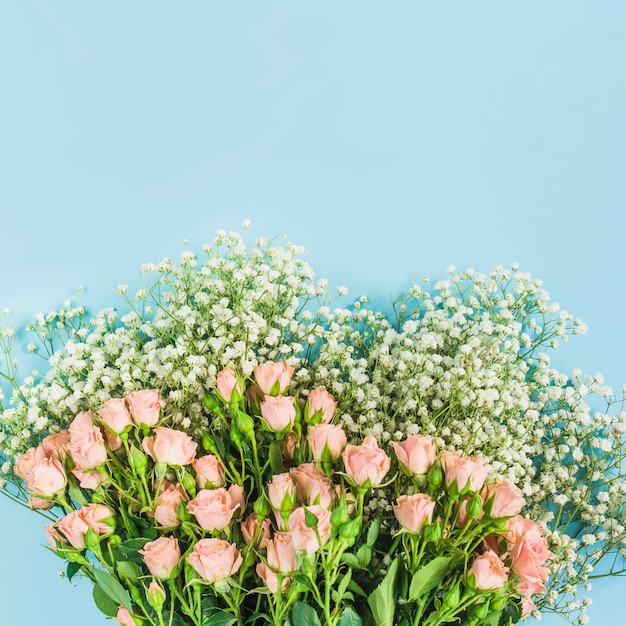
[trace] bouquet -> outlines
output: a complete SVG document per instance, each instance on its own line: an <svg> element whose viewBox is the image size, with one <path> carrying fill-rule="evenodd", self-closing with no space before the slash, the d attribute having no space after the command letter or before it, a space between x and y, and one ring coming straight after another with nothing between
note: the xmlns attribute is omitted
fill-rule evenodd
<svg viewBox="0 0 626 626"><path fill-rule="evenodd" d="M201 265L193 253L142 267L143 284L133 299L121 285L122 313L110 307L91 317L82 307L68 302L61 310L39 315L25 329L36 337L27 349L46 358L47 370L20 380L14 350L17 331L5 325L0 337L7 359L2 375L9 389L1 417L3 493L51 519L46 531L49 548L67 562L66 576L90 578L97 607L123 625L363 625L513 624L531 614L554 610L572 622L585 623L588 599L578 595L597 576L624 573L626 485L622 462L626 412L600 376L564 375L552 368L547 351L586 327L550 301L540 282L514 267L485 274L449 269L450 278L427 290L415 284L393 303L393 315L369 310L364 296L347 308L330 305L347 293L315 278L299 247L259 238L250 249L239 234L220 232Z"/></svg>

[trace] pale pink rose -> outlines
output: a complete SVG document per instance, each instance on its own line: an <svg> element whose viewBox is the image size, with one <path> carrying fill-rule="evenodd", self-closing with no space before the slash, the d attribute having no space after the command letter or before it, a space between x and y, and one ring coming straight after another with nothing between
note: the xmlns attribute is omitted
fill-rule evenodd
<svg viewBox="0 0 626 626"><path fill-rule="evenodd" d="M401 526L413 534L418 534L425 522L431 523L435 507L435 503L427 494L420 493L412 495L402 495L397 498L396 502L393 506L394 513Z"/></svg>
<svg viewBox="0 0 626 626"><path fill-rule="evenodd" d="M529 597L522 597L522 617L525 617L531 613L536 607L535 602Z"/></svg>
<svg viewBox="0 0 626 626"><path fill-rule="evenodd" d="M181 554L178 540L174 537L168 537L162 536L151 542L146 543L143 548L139 552L143 557L144 561L150 572L155 577L161 579L168 579L179 562L181 558Z"/></svg>
<svg viewBox="0 0 626 626"><path fill-rule="evenodd" d="M192 464L196 474L196 480L197 484L200 489L209 488L215 488L222 487L225 482L224 470L217 456L211 454L200 457L194 460Z"/></svg>
<svg viewBox="0 0 626 626"><path fill-rule="evenodd" d="M261 403L260 408L262 417L269 430L276 432L280 432L292 427L295 421L296 415L295 404L295 398L291 396L266 396L265 400Z"/></svg>
<svg viewBox="0 0 626 626"><path fill-rule="evenodd" d="M340 425L334 425L326 423L321 423L310 427L307 438L314 458L317 462L334 460L338 459L347 444L347 439L345 433ZM326 448L326 454L330 456L330 460L323 455Z"/></svg>
<svg viewBox="0 0 626 626"><path fill-rule="evenodd" d="M473 491L479 491L483 486L486 478L490 470L489 466L484 458L477 456L461 456L455 453L448 451L443 451L441 455L441 460L447 487L456 481L459 490L463 490L469 482L469 489Z"/></svg>
<svg viewBox="0 0 626 626"><path fill-rule="evenodd" d="M517 515L525 504L525 500L522 491L516 486L509 481L503 480L493 485L489 485L484 488L481 494L484 502L486 502L493 497L493 504L491 514L491 518L506 517Z"/></svg>
<svg viewBox="0 0 626 626"><path fill-rule="evenodd" d="M501 589L508 580L508 569L497 554L492 551L487 551L476 558L469 572L475 576L476 585L476 589L480 590Z"/></svg>
<svg viewBox="0 0 626 626"><path fill-rule="evenodd" d="M264 394L270 394L274 385L278 382L280 395L284 392L290 383L295 368L283 362L267 362L254 368L254 377L258 386Z"/></svg>
<svg viewBox="0 0 626 626"><path fill-rule="evenodd" d="M231 402L233 390L236 390L241 397L243 394L243 389L232 368L228 367L221 370L219 374L218 374L216 383L217 391L225 402Z"/></svg>
<svg viewBox="0 0 626 626"><path fill-rule="evenodd" d="M106 446L108 450L112 452L118 450L124 445L120 436L112 433L105 427L103 430Z"/></svg>
<svg viewBox="0 0 626 626"><path fill-rule="evenodd" d="M329 478L324 474L312 463L305 463L290 469L290 475L296 486L297 498L299 502L309 504L319 504L327 508L334 498L333 487Z"/></svg>
<svg viewBox="0 0 626 626"><path fill-rule="evenodd" d="M155 426L159 421L162 407L165 406L165 402L160 399L158 390L142 390L129 393L125 398L128 403L133 421L139 426Z"/></svg>
<svg viewBox="0 0 626 626"><path fill-rule="evenodd" d="M115 434L120 434L129 426L133 423L129 412L127 406L125 399L121 398L110 398L98 412L99 415L109 431Z"/></svg>
<svg viewBox="0 0 626 626"><path fill-rule="evenodd" d="M526 525L526 532L518 538L511 552L512 563L511 570L522 579L516 584L516 590L523 595L530 595L544 590L544 583L548 580L549 570L543 564L554 556L548 548L547 542L538 524L532 522Z"/></svg>
<svg viewBox="0 0 626 626"><path fill-rule="evenodd" d="M436 459L436 445L430 437L419 435L409 435L406 440L399 442L391 442L400 464L409 471L412 475L422 475L427 473L434 463Z"/></svg>
<svg viewBox="0 0 626 626"><path fill-rule="evenodd" d="M17 476L26 481L29 481L30 473L34 467L43 461L47 456L44 450L41 446L29 448L26 453L20 456L14 465L14 471Z"/></svg>
<svg viewBox="0 0 626 626"><path fill-rule="evenodd" d="M282 451L284 458L288 460L293 460L295 455L296 450L298 450L300 446L300 442L296 436L293 432L290 432L285 436Z"/></svg>
<svg viewBox="0 0 626 626"><path fill-rule="evenodd" d="M292 537L293 544L295 549L301 551L311 554L320 549L320 540L322 546L329 541L331 534L330 511L318 505L312 505L305 508L318 519L317 530L319 537L319 541L314 529L307 526L305 519L305 510L303 506L296 509L290 514L288 522L288 527Z"/></svg>
<svg viewBox="0 0 626 626"><path fill-rule="evenodd" d="M76 478L82 488L94 490L98 488L101 484L107 480L107 475L102 472L96 470L92 470L84 472L78 469L72 469L71 472Z"/></svg>
<svg viewBox="0 0 626 626"><path fill-rule="evenodd" d="M268 566L262 562L256 564L256 572L265 583L271 593L277 593L278 589L278 575ZM284 591L288 586L291 580L290 578L284 576L281 586L281 590Z"/></svg>
<svg viewBox="0 0 626 626"><path fill-rule="evenodd" d="M91 413L82 412L75 417L69 428L70 438L67 448L78 470L94 469L97 468L107 460L107 452L102 433L98 427L94 426Z"/></svg>
<svg viewBox="0 0 626 626"><path fill-rule="evenodd" d="M131 614L123 605L119 605L118 610L116 617L117 620L121 626L135 626L135 623Z"/></svg>
<svg viewBox="0 0 626 626"><path fill-rule="evenodd" d="M471 499L470 497L466 497L462 502L457 501L454 506L455 510L457 511L456 516L456 521L455 525L459 528L464 528L469 520L469 516L467 512L467 506ZM480 520L484 516L484 512L481 510L479 514L475 519Z"/></svg>
<svg viewBox="0 0 626 626"><path fill-rule="evenodd" d="M306 411L307 415L311 417L319 411L321 412L321 423L330 423L332 420L336 411L337 405L332 395L322 388L316 388L310 392L307 400Z"/></svg>
<svg viewBox="0 0 626 626"><path fill-rule="evenodd" d="M73 511L61 519L56 522L57 529L74 548L81 550L85 548L85 535L90 527L79 511Z"/></svg>
<svg viewBox="0 0 626 626"><path fill-rule="evenodd" d="M166 597L166 593L163 587L157 581L153 579L150 584L147 591L147 595L150 600L152 605L163 605L165 601Z"/></svg>
<svg viewBox="0 0 626 626"><path fill-rule="evenodd" d="M67 445L70 440L70 434L68 430L63 430L56 433L50 434L43 439L40 446L47 457L59 459L60 461L64 462L67 455Z"/></svg>
<svg viewBox="0 0 626 626"><path fill-rule="evenodd" d="M184 466L192 463L195 457L198 444L187 434L181 431L164 427L157 427L154 431L155 435L152 437L145 437L142 442L142 446L144 450L155 462L175 466Z"/></svg>
<svg viewBox="0 0 626 626"><path fill-rule="evenodd" d="M189 497L183 488L179 485L174 485L169 483L163 486L158 496L154 513L154 517L160 526L167 528L175 527L179 525L178 511L181 502L188 501Z"/></svg>
<svg viewBox="0 0 626 626"><path fill-rule="evenodd" d="M93 503L83 506L78 512L81 518L95 531L102 536L107 535L114 531L115 527L115 512L106 505Z"/></svg>
<svg viewBox="0 0 626 626"><path fill-rule="evenodd" d="M358 486L364 486L368 481L372 487L379 486L390 469L390 459L386 453L378 447L376 439L371 436L367 436L363 441L361 445L357 446L350 444L346 447L342 455L346 474Z"/></svg>
<svg viewBox="0 0 626 626"><path fill-rule="evenodd" d="M194 499L189 502L187 506L189 512L194 515L200 526L206 531L221 530L227 528L231 521L236 510L241 507L239 503L234 503L231 495L224 487L212 490L200 490Z"/></svg>
<svg viewBox="0 0 626 626"><path fill-rule="evenodd" d="M67 483L67 478L62 464L57 459L51 458L45 458L30 470L26 484L26 489L34 495L41 497L52 497L63 491Z"/></svg>
<svg viewBox="0 0 626 626"><path fill-rule="evenodd" d="M267 492L268 498L273 509L278 511L289 512L295 508L297 496L295 484L290 473L285 472L280 474L273 475L270 483L267 488Z"/></svg>
<svg viewBox="0 0 626 626"><path fill-rule="evenodd" d="M271 526L269 518L265 518L262 523L260 529L256 513L251 513L246 519L241 522L240 527L245 543L248 544L252 543L258 533L259 546L263 549L271 539Z"/></svg>
<svg viewBox="0 0 626 626"><path fill-rule="evenodd" d="M57 529L58 521L46 526L44 530L46 537L50 546L53 550L57 550L57 540L61 543L67 543L66 539L58 533Z"/></svg>
<svg viewBox="0 0 626 626"><path fill-rule="evenodd" d="M196 543L191 554L186 559L190 566L194 568L203 579L213 583L223 580L235 574L239 569L243 561L239 551L235 544L231 544L226 541L214 538L200 540Z"/></svg>
<svg viewBox="0 0 626 626"><path fill-rule="evenodd" d="M35 510L46 510L51 508L55 504L54 500L50 499L41 498L31 495L30 494L28 505L30 509Z"/></svg>
<svg viewBox="0 0 626 626"><path fill-rule="evenodd" d="M510 552L513 548L524 536L528 532L533 533L539 538L543 537L542 531L538 524L532 520L523 517L519 515L515 515L507 520L505 524L506 531L505 537L507 544L507 548Z"/></svg>
<svg viewBox="0 0 626 626"><path fill-rule="evenodd" d="M230 494L233 506L238 506L237 513L238 516L242 516L245 510L246 506L245 498L243 488L242 486L236 484L232 484L228 489L228 493Z"/></svg>
<svg viewBox="0 0 626 626"><path fill-rule="evenodd" d="M297 569L296 556L292 535L288 532L276 532L271 541L267 543L267 560L268 564L274 571L286 574L293 572Z"/></svg>

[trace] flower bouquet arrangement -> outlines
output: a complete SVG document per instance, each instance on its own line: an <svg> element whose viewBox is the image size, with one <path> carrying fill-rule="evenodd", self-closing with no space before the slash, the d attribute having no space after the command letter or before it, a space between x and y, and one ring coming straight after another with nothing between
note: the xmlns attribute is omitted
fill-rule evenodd
<svg viewBox="0 0 626 626"><path fill-rule="evenodd" d="M45 357L47 372L20 379L14 349L18 332L5 325L0 336L7 364L1 373L9 389L1 416L3 493L49 518L48 547L67 562L66 577L89 577L97 607L122 624L159 626L257 624L303 626L483 624L503 626L543 611L558 612L571 622L585 623L588 600L577 596L595 577L624 573L626 498L623 457L626 412L600 376L564 375L551 367L548 351L586 327L550 301L540 282L514 268L483 274L454 270L430 292L415 284L393 303L393 315L369 310L364 296L347 309L329 304L347 293L341 286L334 297L326 280L316 280L299 247L260 239L249 249L240 234L220 232L201 265L193 253L142 268L143 283L134 299L119 285L122 313L110 307L92 317L81 307L68 302L58 311L38 315L25 331L35 334L28 351ZM603 400L604 411L591 406Z"/></svg>

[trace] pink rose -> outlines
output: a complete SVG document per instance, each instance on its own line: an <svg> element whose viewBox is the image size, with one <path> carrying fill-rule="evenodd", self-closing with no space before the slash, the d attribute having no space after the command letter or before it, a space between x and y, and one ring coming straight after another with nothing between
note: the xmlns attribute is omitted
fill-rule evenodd
<svg viewBox="0 0 626 626"><path fill-rule="evenodd" d="M526 617L528 615L534 610L536 606L534 601L529 597L522 597L522 617Z"/></svg>
<svg viewBox="0 0 626 626"><path fill-rule="evenodd" d="M34 467L43 461L47 456L44 450L41 446L29 448L26 453L20 456L14 465L14 471L17 476L26 481L29 481L30 473Z"/></svg>
<svg viewBox="0 0 626 626"><path fill-rule="evenodd" d="M44 530L46 537L51 548L56 551L57 547L57 541L61 543L67 543L64 537L58 533L57 529L58 521L44 527Z"/></svg>
<svg viewBox="0 0 626 626"><path fill-rule="evenodd" d="M82 412L76 416L69 428L70 436L70 441L66 446L78 470L95 469L102 465L107 459L107 452L102 433L98 427L93 425L92 417L90 413Z"/></svg>
<svg viewBox="0 0 626 626"><path fill-rule="evenodd" d="M410 474L417 475L425 475L436 460L436 445L430 437L419 435L409 435L407 439L401 442L392 442L393 447L399 462Z"/></svg>
<svg viewBox="0 0 626 626"><path fill-rule="evenodd" d="M493 498L493 503L490 515L492 518L505 517L510 517L518 514L521 509L525 504L525 500L522 491L516 486L508 481L504 480L493 485L485 486L481 494L485 503L491 498Z"/></svg>
<svg viewBox="0 0 626 626"><path fill-rule="evenodd" d="M265 583L271 593L276 594L278 591L278 575L268 566L262 562L256 564L256 572ZM284 577L281 585L281 590L284 591L288 586L291 579L287 577Z"/></svg>
<svg viewBox="0 0 626 626"><path fill-rule="evenodd" d="M103 430L106 446L108 450L112 452L117 450L121 448L123 444L121 437L111 432L105 427Z"/></svg>
<svg viewBox="0 0 626 626"><path fill-rule="evenodd" d="M186 558L189 565L194 568L203 579L213 583L223 580L235 574L239 569L243 560L235 544L231 544L226 541L214 538L200 540L196 543L191 554Z"/></svg>
<svg viewBox="0 0 626 626"><path fill-rule="evenodd" d="M106 426L113 434L121 434L127 427L132 425L131 417L126 405L125 399L121 398L110 398L98 412L99 415Z"/></svg>
<svg viewBox="0 0 626 626"><path fill-rule="evenodd" d="M319 504L325 508L329 507L335 496L332 483L328 477L317 469L316 465L309 463L305 463L290 469L290 475L296 486L297 498L299 502L309 504Z"/></svg>
<svg viewBox="0 0 626 626"><path fill-rule="evenodd" d="M296 450L298 450L300 446L300 443L293 432L290 432L285 436L282 451L284 458L289 460L293 460L295 455Z"/></svg>
<svg viewBox="0 0 626 626"><path fill-rule="evenodd" d="M347 444L347 439L345 433L340 425L333 425L324 423L314 425L310 428L307 437L314 459L319 462L328 462L338 459Z"/></svg>
<svg viewBox="0 0 626 626"><path fill-rule="evenodd" d="M301 507L294 510L289 516L288 525L292 538L294 549L311 554L320 549L320 540L322 546L329 541L331 534L330 511L318 505L310 505L306 509L317 518L317 534L314 529L307 526L305 516L305 508ZM319 541L317 535L319 533Z"/></svg>
<svg viewBox="0 0 626 626"><path fill-rule="evenodd" d="M29 501L28 505L30 509L35 510L46 510L51 508L55 504L53 500L50 499L40 498L33 495L29 496Z"/></svg>
<svg viewBox="0 0 626 626"><path fill-rule="evenodd" d="M131 614L123 605L119 605L118 610L116 617L117 621L123 626L135 626L135 623Z"/></svg>
<svg viewBox="0 0 626 626"><path fill-rule="evenodd" d="M358 486L363 486L369 482L370 486L375 487L380 485L390 468L390 459L386 453L378 447L376 439L371 436L366 437L361 445L357 446L350 444L346 447L342 455L346 474Z"/></svg>
<svg viewBox="0 0 626 626"><path fill-rule="evenodd" d="M160 399L158 390L141 390L129 393L125 398L129 405L132 418L138 426L155 426L158 422L160 418L161 408L165 405L164 401Z"/></svg>
<svg viewBox="0 0 626 626"><path fill-rule="evenodd" d="M89 529L89 525L82 516L79 511L73 511L57 522L56 527L70 544L76 549L81 550L85 548L85 535Z"/></svg>
<svg viewBox="0 0 626 626"><path fill-rule="evenodd" d="M194 499L189 502L187 506L189 512L196 517L199 525L205 530L209 531L218 530L222 530L228 527L236 510L241 507L239 503L235 503L229 491L223 488L219 488L212 490L200 490Z"/></svg>
<svg viewBox="0 0 626 626"><path fill-rule="evenodd" d="M411 533L418 534L425 522L431 523L435 507L435 503L427 494L420 493L412 495L402 495L397 498L396 502L393 506L394 513L400 525Z"/></svg>
<svg viewBox="0 0 626 626"><path fill-rule="evenodd" d="M293 572L297 569L296 557L295 550L291 533L285 532L276 532L271 542L267 542L267 560L268 564L274 571L286 574Z"/></svg>
<svg viewBox="0 0 626 626"><path fill-rule="evenodd" d="M242 516L245 510L246 506L245 498L243 488L242 486L236 484L232 484L228 489L228 493L230 494L233 506L238 506L238 515Z"/></svg>
<svg viewBox="0 0 626 626"><path fill-rule="evenodd" d="M543 564L554 556L548 549L547 542L538 524L528 520L526 531L522 536L518 538L511 552L512 563L511 570L522 579L516 585L516 590L522 595L531 595L545 590L544 583L548 580L549 570Z"/></svg>
<svg viewBox="0 0 626 626"><path fill-rule="evenodd" d="M283 362L267 362L254 368L254 377L258 386L264 394L269 395L277 384L278 392L282 394L290 383L295 368Z"/></svg>
<svg viewBox="0 0 626 626"><path fill-rule="evenodd" d="M63 430L56 433L50 434L43 439L40 445L46 457L58 459L63 462L64 462L67 455L67 445L70 440L70 434L68 430Z"/></svg>
<svg viewBox="0 0 626 626"><path fill-rule="evenodd" d="M277 511L288 512L295 508L297 496L296 491L296 486L292 478L290 473L274 474L270 483L267 488L268 498L273 509Z"/></svg>
<svg viewBox="0 0 626 626"><path fill-rule="evenodd" d="M196 474L196 480L197 484L200 489L209 488L215 488L222 487L225 482L224 470L217 456L213 455L206 455L194 460L192 464Z"/></svg>
<svg viewBox="0 0 626 626"><path fill-rule="evenodd" d="M164 427L157 427L154 431L155 437L145 437L142 442L142 446L144 450L155 462L177 467L187 465L192 463L195 457L197 445L189 435L181 431Z"/></svg>
<svg viewBox="0 0 626 626"><path fill-rule="evenodd" d="M72 469L71 472L79 482L80 486L85 489L95 490L103 483L107 480L107 475L102 472L95 470L91 470L84 472L78 469Z"/></svg>
<svg viewBox="0 0 626 626"><path fill-rule="evenodd" d="M336 411L337 405L332 395L322 388L315 388L309 394L305 410L305 414L309 419L316 415L316 413L320 412L321 423L330 423L332 420Z"/></svg>
<svg viewBox="0 0 626 626"><path fill-rule="evenodd" d="M86 523L90 527L100 535L104 536L113 532L115 528L115 512L109 507L103 504L89 504L84 506L79 510L79 514Z"/></svg>
<svg viewBox="0 0 626 626"><path fill-rule="evenodd" d="M501 589L508 580L508 569L496 553L492 551L487 551L476 558L469 572L475 576L475 583L476 589L480 590Z"/></svg>
<svg viewBox="0 0 626 626"><path fill-rule="evenodd" d="M489 466L484 458L476 456L461 456L457 454L446 450L441 453L441 460L447 486L450 487L452 483L456 481L458 489L461 491L469 484L469 489L473 491L479 491L482 487L487 476L490 470Z"/></svg>
<svg viewBox="0 0 626 626"><path fill-rule="evenodd" d="M296 417L295 402L295 398L290 396L266 396L265 400L261 403L260 408L262 417L268 429L274 432L279 432L290 429L293 425Z"/></svg>
<svg viewBox="0 0 626 626"><path fill-rule="evenodd" d="M231 402L233 391L236 390L240 397L243 395L243 389L232 368L228 367L220 371L217 377L216 386L218 392L224 401L228 403Z"/></svg>
<svg viewBox="0 0 626 626"><path fill-rule="evenodd" d="M139 552L143 557L144 561L150 572L155 577L161 579L167 579L171 576L174 569L178 564L181 558L181 554L178 541L175 537L168 537L162 536L151 542L146 543L143 548Z"/></svg>
<svg viewBox="0 0 626 626"><path fill-rule="evenodd" d="M45 458L33 467L28 474L28 479L26 485L26 489L36 496L51 498L64 490L67 483L67 478L62 465L57 459L49 458Z"/></svg>
<svg viewBox="0 0 626 626"><path fill-rule="evenodd" d="M147 592L147 596L152 606L162 606L165 602L167 596L165 591L161 584L159 584L154 578L150 583Z"/></svg>
<svg viewBox="0 0 626 626"><path fill-rule="evenodd" d="M271 539L271 526L269 518L265 518L262 523L260 529L256 513L253 513L240 523L240 527L245 543L248 544L252 543L258 535L259 545L263 549Z"/></svg>
<svg viewBox="0 0 626 626"><path fill-rule="evenodd" d="M180 503L189 499L188 495L180 485L174 485L169 483L163 486L158 496L154 513L154 517L160 526L167 528L172 528L178 526L180 522L178 514Z"/></svg>

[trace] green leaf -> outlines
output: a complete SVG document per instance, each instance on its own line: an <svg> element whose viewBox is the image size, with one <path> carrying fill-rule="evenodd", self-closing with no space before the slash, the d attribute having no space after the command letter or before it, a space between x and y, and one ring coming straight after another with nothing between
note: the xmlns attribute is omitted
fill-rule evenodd
<svg viewBox="0 0 626 626"><path fill-rule="evenodd" d="M81 489L78 485L72 484L69 488L69 494L72 499L73 500L82 506L85 506L88 502Z"/></svg>
<svg viewBox="0 0 626 626"><path fill-rule="evenodd" d="M81 568L83 564L76 562L69 562L66 569L66 575L70 583L72 579Z"/></svg>
<svg viewBox="0 0 626 626"><path fill-rule="evenodd" d="M187 622L185 620L182 615L175 611L172 615L169 609L163 611L163 622L169 626L187 626Z"/></svg>
<svg viewBox="0 0 626 626"><path fill-rule="evenodd" d="M342 613L339 621L338 626L363 626L363 621L361 617L360 617L352 607L346 607Z"/></svg>
<svg viewBox="0 0 626 626"><path fill-rule="evenodd" d="M96 584L100 586L105 593L118 605L121 605L128 609L132 613L132 605L130 601L126 590L116 578L107 572L89 565L89 568L95 578Z"/></svg>
<svg viewBox="0 0 626 626"><path fill-rule="evenodd" d="M368 598L368 602L374 619L375 626L392 626L395 614L396 598L396 581L400 560L397 556L389 566L387 573L378 587L372 592Z"/></svg>
<svg viewBox="0 0 626 626"><path fill-rule="evenodd" d="M139 552L150 539L145 537L141 538L130 539L113 548L113 553L116 561L131 561L135 563L143 563L143 557Z"/></svg>
<svg viewBox="0 0 626 626"><path fill-rule="evenodd" d="M341 557L341 562L347 564L350 568L361 569L360 563L356 555L352 553L344 553Z"/></svg>
<svg viewBox="0 0 626 626"><path fill-rule="evenodd" d="M368 597L368 594L363 590L361 586L357 584L354 580L351 580L348 586L348 590L349 590L355 593L360 596L364 597Z"/></svg>
<svg viewBox="0 0 626 626"><path fill-rule="evenodd" d="M483 626L499 626L500 622L500 619L502 615L502 611L494 611L489 614L484 618L483 622Z"/></svg>
<svg viewBox="0 0 626 626"><path fill-rule="evenodd" d="M143 573L140 568L137 564L131 561L118 561L116 567L119 577L127 579L131 582L136 583Z"/></svg>
<svg viewBox="0 0 626 626"><path fill-rule="evenodd" d="M352 577L352 570L349 569L343 577L340 582L337 589L340 601L343 595L348 587Z"/></svg>
<svg viewBox="0 0 626 626"><path fill-rule="evenodd" d="M201 621L202 626L231 626L237 622L237 619L231 614L227 613L223 611L217 611L219 612L214 612L209 615L204 615L202 622Z"/></svg>
<svg viewBox="0 0 626 626"><path fill-rule="evenodd" d="M319 618L313 607L301 601L296 601L292 607L291 616L291 621L294 625L301 626L322 626Z"/></svg>
<svg viewBox="0 0 626 626"><path fill-rule="evenodd" d="M271 469L275 474L279 474L284 472L283 460L282 451L282 441L274 440L270 445L268 455Z"/></svg>
<svg viewBox="0 0 626 626"><path fill-rule="evenodd" d="M93 589L93 599L98 609L107 616L114 617L118 614L118 606L103 590L100 586L96 584Z"/></svg>
<svg viewBox="0 0 626 626"><path fill-rule="evenodd" d="M366 569L369 565L372 555L372 550L370 546L364 543L358 550L356 554L359 564L362 569Z"/></svg>
<svg viewBox="0 0 626 626"><path fill-rule="evenodd" d="M375 542L379 535L381 524L381 518L377 516L370 524L368 529L366 543L369 547L373 547Z"/></svg>
<svg viewBox="0 0 626 626"><path fill-rule="evenodd" d="M424 566L417 570L413 576L410 584L408 602L415 601L428 593L433 589L439 585L449 570L449 566L452 559L449 557L436 557Z"/></svg>

